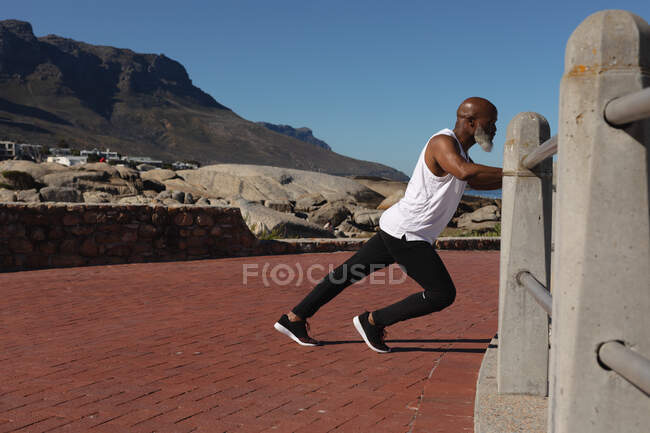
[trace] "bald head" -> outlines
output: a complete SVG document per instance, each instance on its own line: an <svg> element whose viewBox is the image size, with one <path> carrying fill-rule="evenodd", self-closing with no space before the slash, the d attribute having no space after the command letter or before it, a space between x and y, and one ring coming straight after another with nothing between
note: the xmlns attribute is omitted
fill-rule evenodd
<svg viewBox="0 0 650 433"><path fill-rule="evenodd" d="M496 132L497 109L491 102L486 99L478 97L470 97L463 101L458 108L456 125L454 131L459 139L468 146L470 146L477 142L486 151L491 151L492 147L492 141Z"/></svg>
<svg viewBox="0 0 650 433"><path fill-rule="evenodd" d="M458 108L457 113L457 118L468 118L489 117L497 114L497 109L489 100L479 97L470 97L463 101Z"/></svg>

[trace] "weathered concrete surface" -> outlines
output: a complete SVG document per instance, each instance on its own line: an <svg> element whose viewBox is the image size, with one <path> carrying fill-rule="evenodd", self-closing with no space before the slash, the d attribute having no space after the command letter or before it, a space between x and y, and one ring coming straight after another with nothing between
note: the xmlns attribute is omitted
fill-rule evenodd
<svg viewBox="0 0 650 433"><path fill-rule="evenodd" d="M276 432L323 433L330 431L390 433L471 432L476 379L484 351L496 329L498 252L440 252L459 292L455 304L446 310L390 327L388 342L395 350L382 356L369 350L354 329L351 319L362 310L377 308L420 290L412 280L389 284L390 269L401 272L395 265L351 286L316 315L310 323L313 335L330 344L314 348L300 347L273 329L273 323L311 289L310 281L265 284L261 274L243 281L243 266L256 265L260 274L267 263L269 272L277 266L323 267L313 271L313 277L322 278L330 267L344 262L352 253L316 254L236 258L187 262L119 265L0 274L1 319L0 432L176 432Z"/></svg>
<svg viewBox="0 0 650 433"><path fill-rule="evenodd" d="M650 86L650 28L643 19L624 11L603 11L591 15L575 30L567 44L564 75L561 84L557 197L559 226L557 235L553 278L554 290L552 350L551 412L550 431L557 433L589 432L600 433L616 431L647 432L650 421L650 398L614 372L605 370L598 364L596 353L600 343L619 339L646 358L650 358L650 291L647 286L650 279L650 217L648 205L648 175L650 139L650 121L646 120L618 130L608 125L603 118L605 104L613 98Z"/></svg>
<svg viewBox="0 0 650 433"><path fill-rule="evenodd" d="M496 377L497 371L497 356L498 338L494 337L489 345L482 362L477 383L474 417L474 433L547 433L547 422L548 398L540 396L504 394L498 394Z"/></svg>
<svg viewBox="0 0 650 433"><path fill-rule="evenodd" d="M548 316L526 289L518 284L516 276L520 271L527 270L545 287L549 287L551 238L552 160L548 159L531 170L522 167L521 160L550 137L550 128L545 118L538 113L519 113L508 125L506 141L504 148L504 167L502 213L502 236L500 273L499 335L501 340L498 351L498 367L497 380L500 393L547 395L548 383Z"/></svg>

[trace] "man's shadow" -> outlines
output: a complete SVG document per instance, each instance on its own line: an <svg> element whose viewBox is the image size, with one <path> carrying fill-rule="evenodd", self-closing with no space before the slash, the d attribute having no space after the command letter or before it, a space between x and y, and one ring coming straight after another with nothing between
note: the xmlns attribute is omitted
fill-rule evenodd
<svg viewBox="0 0 650 433"><path fill-rule="evenodd" d="M483 353L487 350L483 348L455 348L433 347L391 347L391 353L406 352L439 352L474 353ZM395 343L432 343L436 344L447 343L490 343L491 339L396 339L394 340L386 340L386 344ZM350 344L365 344L364 340L341 340L339 341L320 341L323 346L331 345Z"/></svg>

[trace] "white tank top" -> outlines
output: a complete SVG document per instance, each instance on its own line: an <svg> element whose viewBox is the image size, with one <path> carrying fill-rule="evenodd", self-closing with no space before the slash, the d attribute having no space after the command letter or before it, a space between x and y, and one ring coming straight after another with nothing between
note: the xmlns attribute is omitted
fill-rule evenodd
<svg viewBox="0 0 650 433"><path fill-rule="evenodd" d="M435 176L425 163L425 153L427 145L425 144L417 162L403 198L388 209L382 214L379 224L381 230L397 238L406 235L406 240L423 240L432 244L454 215L465 189L466 182L458 179L450 173L442 177ZM444 135L451 136L455 141L461 156L468 162L468 157L454 133L451 129L444 129L431 136Z"/></svg>

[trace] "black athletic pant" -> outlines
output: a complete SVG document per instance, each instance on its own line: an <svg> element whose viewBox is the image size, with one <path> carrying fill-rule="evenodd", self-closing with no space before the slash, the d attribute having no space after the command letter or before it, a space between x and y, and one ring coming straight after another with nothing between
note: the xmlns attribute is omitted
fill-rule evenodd
<svg viewBox="0 0 650 433"><path fill-rule="evenodd" d="M371 313L375 322L378 326L388 326L397 322L439 311L452 304L456 293L452 280L439 256L432 245L425 241L406 241L405 237L398 239L381 230L367 241L359 251L321 280L307 296L291 311L303 319L311 317L324 305L350 285L377 270L397 262L408 275L423 287L424 291L411 295L396 303Z"/></svg>

